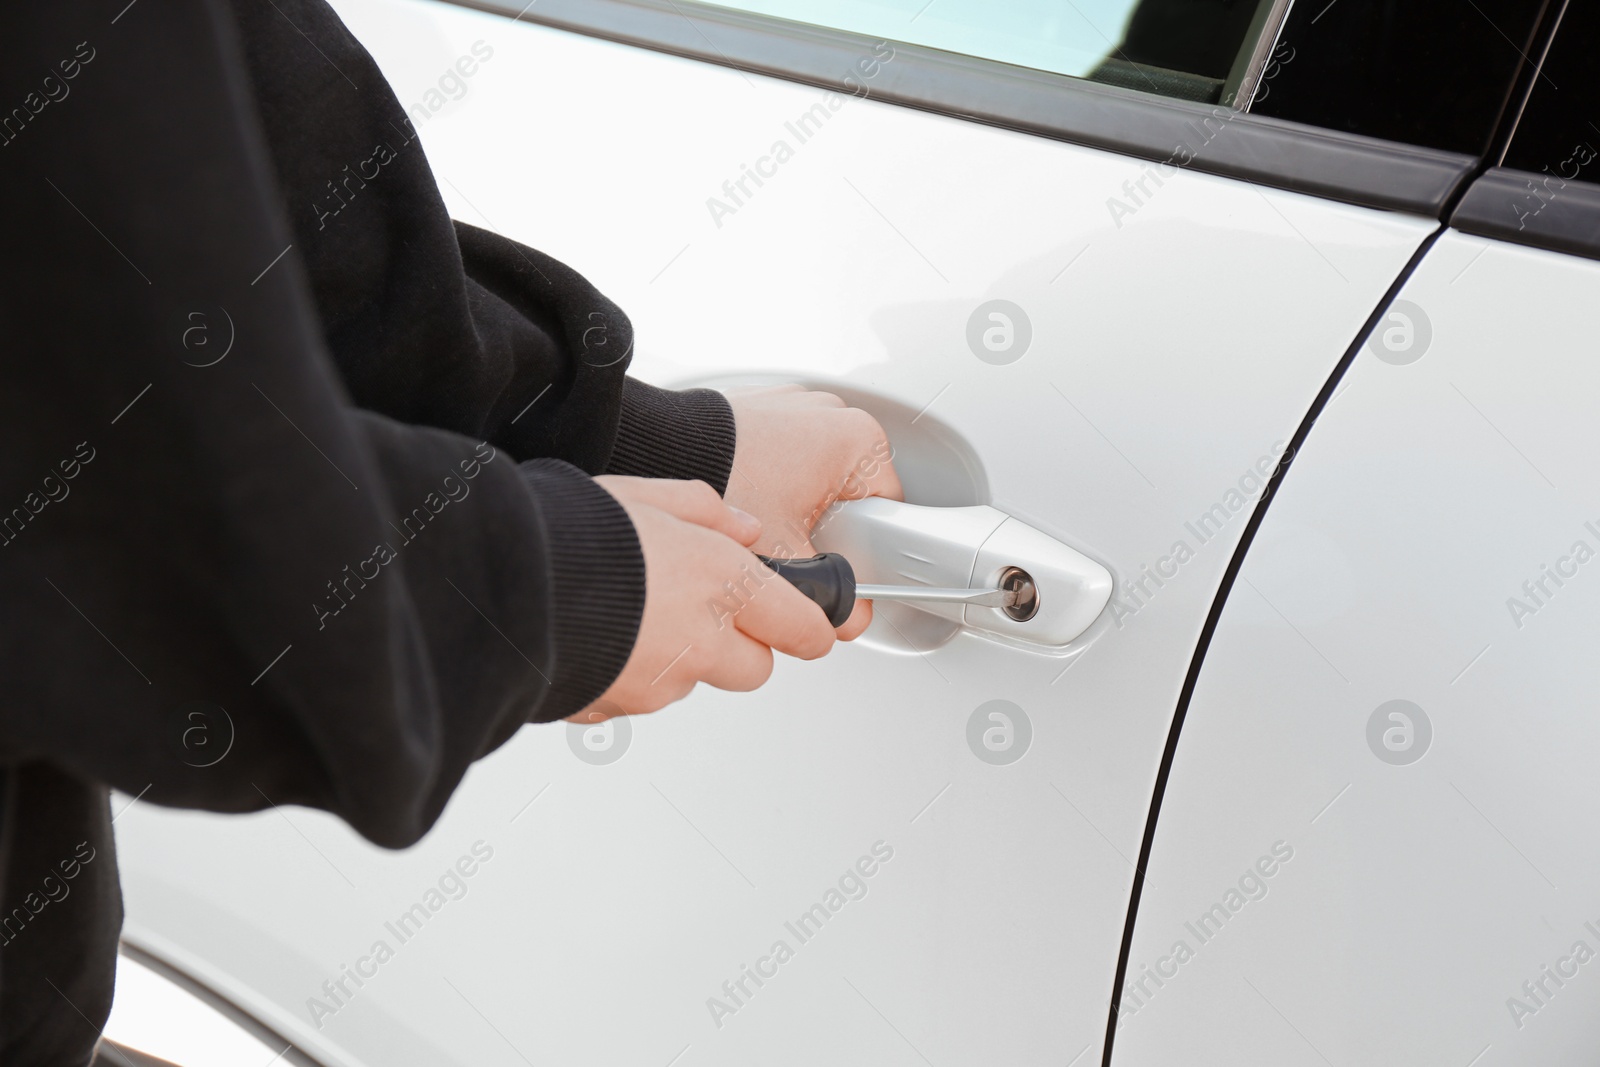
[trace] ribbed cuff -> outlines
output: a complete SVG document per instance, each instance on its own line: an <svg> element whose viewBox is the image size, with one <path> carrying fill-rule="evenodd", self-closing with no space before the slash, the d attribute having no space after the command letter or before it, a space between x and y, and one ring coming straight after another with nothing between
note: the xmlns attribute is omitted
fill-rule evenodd
<svg viewBox="0 0 1600 1067"><path fill-rule="evenodd" d="M730 404L722 394L710 389L664 390L630 378L624 383L619 431L606 473L647 477L703 480L722 494L726 489L732 466L736 438L734 417Z"/></svg>
<svg viewBox="0 0 1600 1067"><path fill-rule="evenodd" d="M554 664L551 693L541 705L535 721L553 721L575 713L599 697L621 672L634 646L644 606L646 577L643 554L633 526L622 504L580 470L559 460L534 460L519 466L537 498L546 535L552 587Z"/></svg>

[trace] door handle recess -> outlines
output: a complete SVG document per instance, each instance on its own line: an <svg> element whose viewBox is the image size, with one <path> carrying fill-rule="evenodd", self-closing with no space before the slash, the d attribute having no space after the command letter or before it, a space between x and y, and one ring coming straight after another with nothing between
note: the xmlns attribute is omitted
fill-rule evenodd
<svg viewBox="0 0 1600 1067"><path fill-rule="evenodd" d="M859 583L908 584L942 588L998 589L1013 568L1027 573L1035 589L1036 611L1022 620L1000 607L957 603L903 601L906 605L972 629L1042 646L1063 647L1081 635L1104 610L1112 592L1113 580L1106 567L1048 535L992 507L982 505L946 508L918 506L879 497L839 503L820 520L811 538L819 550L841 553L852 563Z"/></svg>

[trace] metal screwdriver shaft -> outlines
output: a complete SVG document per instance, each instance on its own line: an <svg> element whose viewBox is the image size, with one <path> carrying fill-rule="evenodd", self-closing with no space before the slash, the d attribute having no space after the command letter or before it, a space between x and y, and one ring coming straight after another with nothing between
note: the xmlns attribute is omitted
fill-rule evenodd
<svg viewBox="0 0 1600 1067"><path fill-rule="evenodd" d="M975 589L945 588L909 585L870 584L856 585L853 567L838 553L824 553L807 559L777 559L758 555L758 559L822 608L833 625L837 627L847 620L857 599L947 603L999 607L1010 612L1034 595L1031 582L1026 587L1004 584L999 588Z"/></svg>
<svg viewBox="0 0 1600 1067"><path fill-rule="evenodd" d="M857 599L911 601L949 603L1001 607L1010 606L1016 602L1017 594L1015 590L999 589L967 589L878 584L857 584L855 594Z"/></svg>

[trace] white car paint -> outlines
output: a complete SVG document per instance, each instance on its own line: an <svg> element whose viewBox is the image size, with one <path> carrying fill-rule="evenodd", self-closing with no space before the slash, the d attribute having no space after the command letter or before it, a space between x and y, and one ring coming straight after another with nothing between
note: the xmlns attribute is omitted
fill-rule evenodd
<svg viewBox="0 0 1600 1067"><path fill-rule="evenodd" d="M114 1007L102 1033L107 1039L184 1067L271 1067L284 1050L267 1046L198 997L150 967L123 954L117 961ZM114 1053L104 1057L116 1065L123 1063Z"/></svg>
<svg viewBox="0 0 1600 1067"><path fill-rule="evenodd" d="M287 1036L346 1064L662 1063L1091 1063L1099 1058L1133 870L1167 731L1202 623L1261 483L1344 350L1434 223L1181 171L1154 185L1144 162L899 107L823 91L450 7L402 0L344 0L338 6L405 100L426 110L442 75L479 40L492 49L455 100L418 125L456 217L505 231L576 266L628 311L639 334L635 373L662 384L793 378L834 388L875 411L889 428L913 503L990 504L1107 565L1118 582L1111 609L1065 651L1010 647L964 633L919 653L882 631L817 663L784 662L757 696L700 691L679 707L591 734L561 726L528 729L476 767L426 840L399 855L368 846L332 816L296 809L229 818L135 806L117 826L131 937L250 996ZM494 856L382 965L360 964L387 929L480 841ZM803 944L785 927L865 859L867 889ZM783 938L795 953L729 1017L711 1002ZM1023 310L1030 328L999 349L981 342L998 299ZM374 971L330 1016L310 1006L349 965ZM985 762L968 737L1010 732L1016 763ZM772 172L734 206L726 191L749 166ZM827 115L802 143L790 127L818 106ZM620 750L623 758L599 767L577 757Z"/></svg>
<svg viewBox="0 0 1600 1067"><path fill-rule="evenodd" d="M1600 1036L1600 856L1591 845L1600 799L1595 651L1600 645L1600 427L1600 367L1589 355L1600 263L1448 233L1429 251L1316 425L1258 532L1216 630L1183 729L1158 825L1130 960L1131 978L1160 963L1185 938L1195 951L1125 1014L1114 1046L1116 1067L1177 1064L1593 1064ZM1294 850L1258 900L1245 901L1202 946L1190 927L1277 841Z"/></svg>

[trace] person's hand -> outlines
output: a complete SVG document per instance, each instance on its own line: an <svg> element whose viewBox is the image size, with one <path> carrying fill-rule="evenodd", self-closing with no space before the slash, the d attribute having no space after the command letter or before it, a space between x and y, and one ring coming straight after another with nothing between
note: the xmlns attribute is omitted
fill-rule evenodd
<svg viewBox="0 0 1600 1067"><path fill-rule="evenodd" d="M749 549L762 534L759 520L727 504L704 482L602 475L595 480L623 505L633 524L643 552L646 574L645 605L634 647L619 676L598 700L568 719L578 722L598 722L615 715L649 713L685 697L700 681L725 690L746 691L758 688L771 675L774 650L803 659L819 658L831 649L836 636L820 607L759 562Z"/></svg>
<svg viewBox="0 0 1600 1067"><path fill-rule="evenodd" d="M727 503L759 518L764 528L752 547L757 551L772 557L807 557L817 554L809 537L818 519L836 501L875 496L903 499L902 489L890 457L889 444L881 426L869 413L849 406L838 396L793 385L727 390L736 425L736 449L725 499ZM871 620L871 603L859 600L853 613L837 634L847 641L862 632Z"/></svg>

